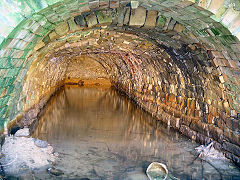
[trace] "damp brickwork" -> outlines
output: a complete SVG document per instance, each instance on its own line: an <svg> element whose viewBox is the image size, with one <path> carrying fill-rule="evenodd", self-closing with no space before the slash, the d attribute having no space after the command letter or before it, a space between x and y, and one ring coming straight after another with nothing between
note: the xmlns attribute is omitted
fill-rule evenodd
<svg viewBox="0 0 240 180"><path fill-rule="evenodd" d="M170 0L164 1L132 1L104 0L98 1L74 0L57 2L56 1L37 1L21 2L23 7L30 6L29 11L14 11L13 16L17 13L20 17L8 24L14 27L5 31L0 52L0 119L1 127L6 123L20 117L27 123L37 118L38 114L50 96L63 84L72 80L80 84L89 79L109 80L117 89L123 92L145 110L189 137L203 144L207 143L213 140L217 142L216 146L224 151L227 156L239 164L240 148L239 116L240 110L240 76L239 5L236 1L181 1ZM8 3L4 1L0 6L13 7Z"/></svg>

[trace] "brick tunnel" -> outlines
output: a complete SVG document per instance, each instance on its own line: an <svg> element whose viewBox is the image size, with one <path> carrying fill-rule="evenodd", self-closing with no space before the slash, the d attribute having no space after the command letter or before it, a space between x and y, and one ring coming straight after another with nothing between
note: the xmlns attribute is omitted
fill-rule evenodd
<svg viewBox="0 0 240 180"><path fill-rule="evenodd" d="M0 1L1 26L0 35L1 46L0 55L0 123L2 128L15 122L20 122L27 126L37 118L41 110L53 94L64 84L98 84L103 85L110 84L120 91L124 93L135 103L158 119L199 143L204 144L214 141L216 148L222 150L227 157L239 165L240 161L240 44L240 2L236 0L227 1L221 0L193 0L189 1L167 0L130 1L126 0L30 0Z"/></svg>

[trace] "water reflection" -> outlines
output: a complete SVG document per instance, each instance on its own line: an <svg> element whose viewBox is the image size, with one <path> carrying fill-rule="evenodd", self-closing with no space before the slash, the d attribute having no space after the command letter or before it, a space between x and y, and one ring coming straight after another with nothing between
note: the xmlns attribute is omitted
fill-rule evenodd
<svg viewBox="0 0 240 180"><path fill-rule="evenodd" d="M187 138L172 130L168 130L168 128L137 107L123 96L119 95L115 90L111 89L82 88L66 87L55 96L50 102L33 135L38 138L46 140L54 146L59 155L59 159L55 166L64 171L64 178L80 178L87 177L90 179L147 179L144 172L148 164L154 161L162 162L167 165L172 178L189 179L227 179L238 178L240 174L237 168L228 162L213 162L213 165L195 158L194 149L198 145Z"/></svg>

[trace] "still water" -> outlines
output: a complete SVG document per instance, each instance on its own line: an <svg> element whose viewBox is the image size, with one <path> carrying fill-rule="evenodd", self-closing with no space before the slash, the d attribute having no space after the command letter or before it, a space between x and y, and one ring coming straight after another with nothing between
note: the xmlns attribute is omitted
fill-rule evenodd
<svg viewBox="0 0 240 180"><path fill-rule="evenodd" d="M93 180L147 180L145 173L146 168L151 162L156 161L166 164L170 175L169 179L240 179L240 170L228 161L204 161L197 157L194 148L200 145L158 122L151 116L137 107L125 97L121 95L113 89L65 87L50 101L33 134L34 137L48 141L59 154L59 158L54 166L65 173L60 177L55 177L48 174L41 174L42 179L82 179L87 178Z"/></svg>

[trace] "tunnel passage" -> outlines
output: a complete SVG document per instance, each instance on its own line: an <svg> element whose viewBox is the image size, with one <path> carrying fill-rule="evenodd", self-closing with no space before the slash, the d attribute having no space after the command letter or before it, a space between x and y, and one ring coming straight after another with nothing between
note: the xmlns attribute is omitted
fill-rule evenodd
<svg viewBox="0 0 240 180"><path fill-rule="evenodd" d="M196 141L205 144L213 140L217 142L216 146L224 151L227 157L238 163L240 154L239 143L239 119L240 105L239 86L240 82L239 43L237 31L239 13L236 6L231 5L220 15L212 3L208 7L216 16L209 18L214 14L205 10L207 6L186 1L145 2L137 1L81 1L73 0L60 2L53 4L24 20L16 27L2 43L1 54L1 120L2 125L16 119L21 121L24 125L28 125L37 118L41 110L53 93L64 84L95 85L115 86L118 90L123 92L145 110L174 128ZM219 23L218 18L222 19L222 24L229 24L229 30Z"/></svg>

